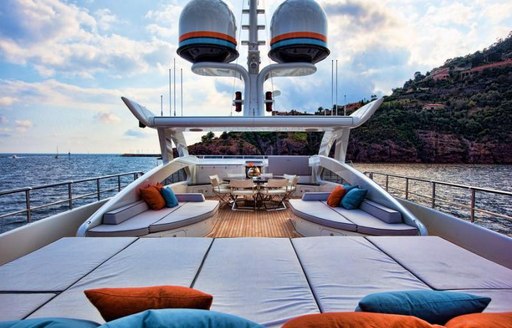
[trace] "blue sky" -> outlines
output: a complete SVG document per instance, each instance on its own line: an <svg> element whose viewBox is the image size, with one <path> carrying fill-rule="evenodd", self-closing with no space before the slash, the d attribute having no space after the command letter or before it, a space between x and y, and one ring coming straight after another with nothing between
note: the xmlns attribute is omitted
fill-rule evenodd
<svg viewBox="0 0 512 328"><path fill-rule="evenodd" d="M51 152L94 153L157 152L159 148L155 131L148 129L139 129L135 119L120 100L121 95L136 100L156 113L160 113L160 100L163 95L165 113L169 113L169 69L176 57L177 83L183 70L184 115L232 115L231 101L233 92L242 88L241 82L228 78L212 78L197 76L190 71L190 64L176 55L179 14L188 1L170 0L147 1L139 0L1 0L0 5L0 152L22 153L27 152L46 153ZM309 111L331 106L331 60L338 60L338 102L343 103L345 94L348 103L375 95L390 95L392 88L399 87L417 71L424 73L444 63L446 59L464 55L487 47L510 32L512 25L512 2L491 0L465 1L317 0L326 11L329 25L328 44L332 54L318 65L317 73L307 78L287 78L273 79L274 88L283 92L276 100L275 109ZM266 8L266 23L268 28L273 12L282 1L266 0L259 3ZM239 27L241 0L227 1L233 10ZM271 64L266 48L262 48L262 65ZM244 49L238 49L242 53L237 63L245 65ZM261 32L261 37L268 40L269 34ZM177 97L179 116L181 99Z"/></svg>

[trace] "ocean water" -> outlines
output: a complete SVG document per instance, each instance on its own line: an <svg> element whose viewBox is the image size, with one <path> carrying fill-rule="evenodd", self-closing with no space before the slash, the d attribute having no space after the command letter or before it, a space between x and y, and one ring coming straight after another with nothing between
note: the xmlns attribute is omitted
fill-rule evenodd
<svg viewBox="0 0 512 328"><path fill-rule="evenodd" d="M146 172L161 163L156 157L123 157L119 155L74 154L69 155L65 154L56 159L53 154L17 154L17 158L11 158L11 154L0 154L0 192L8 190L83 179L135 171ZM465 165L423 164L357 164L353 166L362 172L371 171L476 186L478 187L512 191L512 165ZM512 216L512 199L508 196L500 196L477 193L476 206L489 208L496 212ZM68 185L49 189L31 191L31 206L36 207L45 203L58 201L68 197ZM512 221L495 216L477 213L477 223L506 234L512 235ZM91 194L87 197L73 201L74 207L96 200L96 180L86 183L72 184L73 196ZM0 215L25 208L25 192L14 195L0 196ZM436 194L449 200L469 204L469 196L466 190L437 186ZM409 190L409 198L428 204L430 200L414 195L418 194L431 195L430 183L410 183ZM26 223L26 215L23 213L0 219L0 233ZM34 220L68 209L68 202L65 203L34 210L32 216ZM404 184L404 179L389 179L390 193L403 198ZM447 204L439 204L438 208L463 218L469 218L469 211ZM118 183L117 178L101 180L101 190L116 189ZM131 175L121 178L122 187L134 180ZM385 178L376 176L375 181L384 186ZM102 193L102 198L112 196L116 191Z"/></svg>

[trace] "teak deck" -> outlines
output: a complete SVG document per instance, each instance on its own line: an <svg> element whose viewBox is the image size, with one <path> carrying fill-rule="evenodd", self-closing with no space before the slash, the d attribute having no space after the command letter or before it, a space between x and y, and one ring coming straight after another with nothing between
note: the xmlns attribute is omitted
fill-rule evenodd
<svg viewBox="0 0 512 328"><path fill-rule="evenodd" d="M207 237L223 238L240 237L275 237L292 238L301 236L295 231L290 219L292 217L290 209L275 211L267 211L263 210L251 211L233 211L229 205L223 205L219 210L219 216L212 231Z"/></svg>

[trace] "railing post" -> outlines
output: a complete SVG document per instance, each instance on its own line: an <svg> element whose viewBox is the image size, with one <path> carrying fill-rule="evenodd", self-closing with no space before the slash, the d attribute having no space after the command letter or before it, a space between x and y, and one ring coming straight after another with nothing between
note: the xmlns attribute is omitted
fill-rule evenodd
<svg viewBox="0 0 512 328"><path fill-rule="evenodd" d="M470 207L470 219L473 224L475 220L474 213L475 215L475 202L476 190L472 188L469 188L471 192Z"/></svg>
<svg viewBox="0 0 512 328"><path fill-rule="evenodd" d="M406 180L405 183L406 181L405 188L405 199L408 200L409 188L409 178L407 177L404 179Z"/></svg>
<svg viewBox="0 0 512 328"><path fill-rule="evenodd" d="M117 176L118 184L118 193L121 189L121 175L119 175Z"/></svg>
<svg viewBox="0 0 512 328"><path fill-rule="evenodd" d="M389 183L389 175L386 174L385 185L385 190L388 191Z"/></svg>
<svg viewBox="0 0 512 328"><path fill-rule="evenodd" d="M435 208L436 192L436 183L432 181L431 180L432 188L432 192L431 207L434 208Z"/></svg>
<svg viewBox="0 0 512 328"><path fill-rule="evenodd" d="M30 223L31 221L31 207L30 202L31 204L30 197L30 192L31 188L27 188L25 191L26 203L26 213L27 223Z"/></svg>
<svg viewBox="0 0 512 328"><path fill-rule="evenodd" d="M71 209L73 208L72 195L72 187L71 187L73 182L71 181L69 181L68 184L68 203L69 209Z"/></svg>
<svg viewBox="0 0 512 328"><path fill-rule="evenodd" d="M97 185L97 196L98 202L101 198L100 191L100 179L98 178L96 179Z"/></svg>

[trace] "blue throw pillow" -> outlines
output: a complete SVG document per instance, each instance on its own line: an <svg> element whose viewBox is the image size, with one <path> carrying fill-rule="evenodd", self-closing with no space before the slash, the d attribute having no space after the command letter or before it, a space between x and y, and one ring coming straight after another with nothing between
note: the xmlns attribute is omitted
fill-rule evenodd
<svg viewBox="0 0 512 328"><path fill-rule="evenodd" d="M54 328L93 328L101 326L100 325L92 321L68 318L61 318L49 317L47 318L38 318L21 320L9 321L0 322L0 328L45 328L49 327Z"/></svg>
<svg viewBox="0 0 512 328"><path fill-rule="evenodd" d="M488 297L478 296L470 294L458 292L435 291L429 290L418 290L414 291L410 291L388 292L376 293L365 296L359 303L356 311L385 313L416 316L432 324L438 324L443 325L452 318L458 316L483 311L492 300Z"/></svg>
<svg viewBox="0 0 512 328"><path fill-rule="evenodd" d="M263 328L263 326L243 318L228 314L213 311L190 309L162 309L160 310L149 310L121 318L105 323L100 327L109 328L199 328Z"/></svg>
<svg viewBox="0 0 512 328"><path fill-rule="evenodd" d="M347 192L352 189L360 187L357 185L352 185L348 183L345 183L341 185L343 186L343 187L346 191Z"/></svg>
<svg viewBox="0 0 512 328"><path fill-rule="evenodd" d="M166 203L166 207L170 208L174 207L178 205L178 200L175 194L172 189L168 187L165 187L161 189L161 193Z"/></svg>
<svg viewBox="0 0 512 328"><path fill-rule="evenodd" d="M367 193L367 189L361 189L356 187L349 190L344 196L341 201L340 205L346 209L357 209L365 198Z"/></svg>

